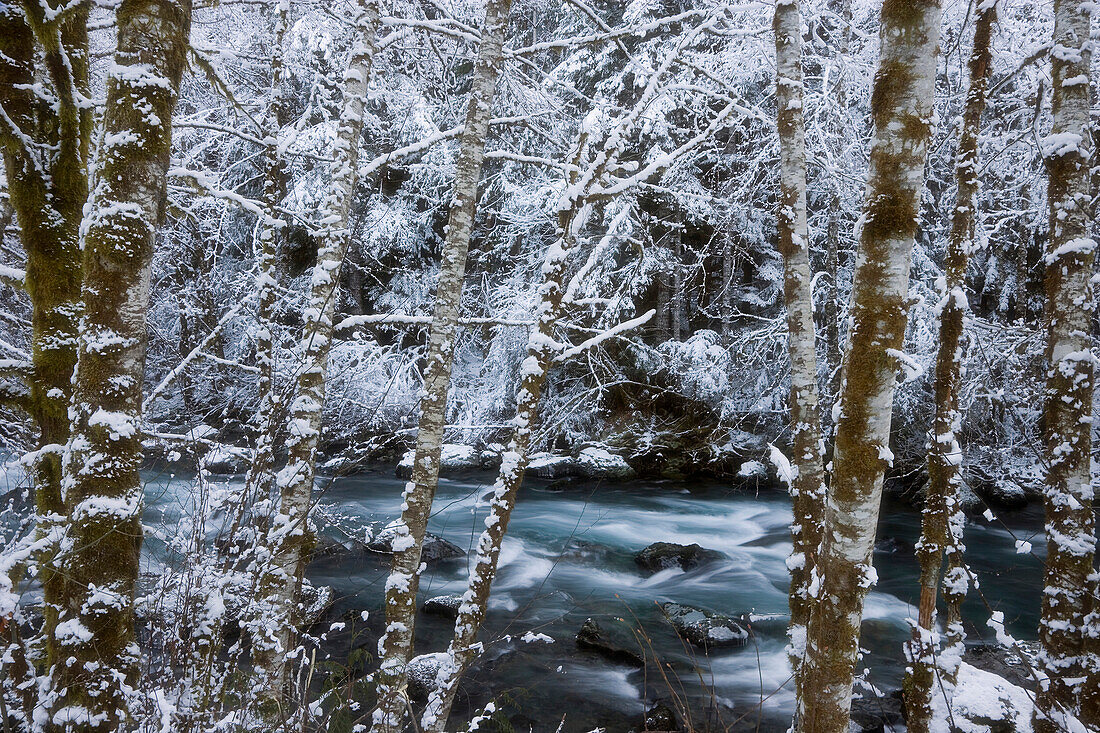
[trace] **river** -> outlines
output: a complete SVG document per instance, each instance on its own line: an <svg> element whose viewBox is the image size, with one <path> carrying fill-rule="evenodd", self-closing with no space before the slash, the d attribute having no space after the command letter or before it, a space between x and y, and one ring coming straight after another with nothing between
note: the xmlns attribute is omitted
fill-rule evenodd
<svg viewBox="0 0 1100 733"><path fill-rule="evenodd" d="M617 484L529 480L522 492L507 537L482 639L489 649L462 689L455 716L469 716L494 699L518 730L553 731L564 714L566 731L587 731L599 725L612 732L638 727L645 709L659 699L687 713L698 730L786 730L793 706L782 621L760 621L748 646L703 654L684 645L666 621L656 603L674 601L733 615L751 612L762 616L786 614L790 509L787 495L773 488L745 489L718 482L632 482ZM1004 612L1008 629L1022 639L1035 638L1044 543L1034 536L1042 521L1036 507L993 520L977 517L966 528L967 557L981 582L982 598L972 592L964 610L972 638L991 638L988 606ZM919 514L906 506L886 501L874 560L880 580L867 599L862 643L870 682L885 690L899 687L901 651L917 595L917 566L911 547L919 532ZM316 584L333 586L337 598L330 618L371 612L366 627L329 634L325 649L340 658L353 644L373 651L382 620L381 599L388 567L387 558L367 553L342 553L315 560L307 575ZM361 532L368 524L388 522L398 514L403 483L387 469L321 482L323 512L339 515L346 532ZM493 476L441 480L429 530L469 550L486 513L483 499ZM648 575L633 562L634 553L656 541L698 545L724 553L726 559L686 572L675 568ZM589 617L651 661L644 670L617 665L576 647L575 634ZM148 481L147 525L177 522L191 481L163 474ZM468 567L465 559L429 566L421 582L421 598L462 592ZM450 620L421 614L417 629L418 653L444 650L451 628ZM554 643L521 641L528 630L549 636ZM1018 554L1015 539L1031 539L1032 554ZM147 553L156 553L156 539L147 542Z"/></svg>

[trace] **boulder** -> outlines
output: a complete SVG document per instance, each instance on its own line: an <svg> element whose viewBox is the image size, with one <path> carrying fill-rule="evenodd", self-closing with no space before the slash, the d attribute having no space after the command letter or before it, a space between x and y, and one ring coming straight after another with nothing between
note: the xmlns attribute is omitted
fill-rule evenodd
<svg viewBox="0 0 1100 733"><path fill-rule="evenodd" d="M991 508L1011 510L1023 508L1029 503L1028 493L1024 485L1005 475L993 475L978 466L970 466L966 473L966 485Z"/></svg>
<svg viewBox="0 0 1100 733"><path fill-rule="evenodd" d="M615 663L641 668L645 666L644 658L636 652L624 646L615 644L608 640L602 627L592 618L587 618L577 635L576 640L578 648L598 654L606 659Z"/></svg>
<svg viewBox="0 0 1100 733"><path fill-rule="evenodd" d="M232 475L245 473L248 469L250 457L247 450L231 446L218 444L205 453L199 461L199 468L215 475Z"/></svg>
<svg viewBox="0 0 1100 733"><path fill-rule="evenodd" d="M571 457L541 452L531 455L526 472L529 475L541 478L562 478L576 475L578 470L576 461Z"/></svg>
<svg viewBox="0 0 1100 733"><path fill-rule="evenodd" d="M903 721L903 704L900 690L875 698L858 697L852 700L850 720L851 724L849 730L858 733L884 733L890 731L898 730Z"/></svg>
<svg viewBox="0 0 1100 733"><path fill-rule="evenodd" d="M435 688L438 671L447 657L446 653L441 652L419 655L410 660L406 668L409 692L413 699L422 702L426 701L431 691Z"/></svg>
<svg viewBox="0 0 1100 733"><path fill-rule="evenodd" d="M634 478L636 474L623 457L610 452L604 448L593 446L582 449L575 460L578 474L583 477L589 479L622 480Z"/></svg>
<svg viewBox="0 0 1100 733"><path fill-rule="evenodd" d="M681 604L667 602L661 606L669 622L682 638L695 646L703 648L721 648L745 646L749 638L749 632L739 622L728 616Z"/></svg>
<svg viewBox="0 0 1100 733"><path fill-rule="evenodd" d="M762 462L758 460L750 460L741 464L737 476L743 478L768 479L768 470L766 465Z"/></svg>
<svg viewBox="0 0 1100 733"><path fill-rule="evenodd" d="M444 595L431 598L424 602L422 609L425 614L440 616L453 620L457 619L459 612L459 608L462 602L462 597L457 595Z"/></svg>
<svg viewBox="0 0 1100 733"><path fill-rule="evenodd" d="M979 670L993 674L1016 686L1031 690L1035 690L1035 681L1031 669L1038 669L1036 660L1039 650L1038 642L1016 642L1019 650L1007 648L997 644L980 644L967 647L963 655L963 661Z"/></svg>
<svg viewBox="0 0 1100 733"><path fill-rule="evenodd" d="M960 666L956 690L952 700L952 712L956 719L964 719L970 723L969 729L988 731L992 733L1014 733L1025 730L1030 731L1033 712L1033 693L995 674L981 670L963 661Z"/></svg>
<svg viewBox="0 0 1100 733"><path fill-rule="evenodd" d="M422 561L428 564L462 557L466 555L465 551L456 545L434 534L428 533L425 536L421 555ZM396 528L392 522L374 535L366 545L367 549L373 552L389 554L393 553L393 542L397 534Z"/></svg>
<svg viewBox="0 0 1100 733"><path fill-rule="evenodd" d="M645 712L643 727L643 731L652 732L671 733L681 730L674 710L666 704L661 702L657 702Z"/></svg>
<svg viewBox="0 0 1100 733"><path fill-rule="evenodd" d="M477 470L483 467L481 452L472 447L458 444L444 444L441 449L440 460L440 474L444 475L461 473L466 471ZM398 465L396 471L397 475L402 478L410 478L415 457L415 450L410 450L405 453Z"/></svg>
<svg viewBox="0 0 1100 733"><path fill-rule="evenodd" d="M657 542L646 547L634 557L635 563L645 570L654 573L668 568L679 567L685 570L689 570L704 564L723 559L727 557L720 552L704 548L697 544L686 545L664 542Z"/></svg>

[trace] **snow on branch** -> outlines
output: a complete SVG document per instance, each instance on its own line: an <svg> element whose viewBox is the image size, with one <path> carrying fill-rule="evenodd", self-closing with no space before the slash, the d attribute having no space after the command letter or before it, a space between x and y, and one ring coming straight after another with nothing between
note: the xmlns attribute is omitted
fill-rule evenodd
<svg viewBox="0 0 1100 733"><path fill-rule="evenodd" d="M183 168L172 168L167 173L168 177L188 181L194 189L209 194L215 198L232 202L263 220L265 224L277 228L285 227L286 223L281 219L271 217L264 206L258 202L231 191L219 187L207 177L204 173Z"/></svg>
<svg viewBox="0 0 1100 733"><path fill-rule="evenodd" d="M348 316L335 325L334 331L338 332L363 326L379 324L386 325L431 325L433 316L427 315L411 315L400 313L395 314L376 314ZM535 321L519 319L506 319L487 317L467 317L458 319L459 323L463 325L492 325L512 327L530 327L535 325Z"/></svg>
<svg viewBox="0 0 1100 733"><path fill-rule="evenodd" d="M890 348L885 351L887 355L897 360L901 369L905 372L905 376L902 382L904 384L915 381L924 375L925 369L912 357L899 350Z"/></svg>
<svg viewBox="0 0 1100 733"><path fill-rule="evenodd" d="M361 179L367 177L392 161L418 154L427 150L434 145L442 141L459 137L465 128L464 124L432 134L418 141L376 157L360 167L357 173ZM517 116L491 119L488 124L492 127L512 124L528 120L532 115Z"/></svg>
<svg viewBox="0 0 1100 733"><path fill-rule="evenodd" d="M26 272L23 270L3 265L0 265L0 283L15 288L22 289L25 285Z"/></svg>
<svg viewBox="0 0 1100 733"><path fill-rule="evenodd" d="M564 350L554 359L554 363L560 363L580 354L587 350L595 347L607 340L618 336L624 332L637 328L647 323L656 313L656 309L652 309L640 316L621 323L594 336L575 346L570 347Z"/></svg>
<svg viewBox="0 0 1100 733"><path fill-rule="evenodd" d="M176 379L182 374L186 367L196 359L203 355L209 345L231 319L237 315L242 309L258 295L258 291L252 291L235 306L225 314L201 342L192 349L176 367L169 372L144 400L142 406L142 412L148 410L158 396Z"/></svg>

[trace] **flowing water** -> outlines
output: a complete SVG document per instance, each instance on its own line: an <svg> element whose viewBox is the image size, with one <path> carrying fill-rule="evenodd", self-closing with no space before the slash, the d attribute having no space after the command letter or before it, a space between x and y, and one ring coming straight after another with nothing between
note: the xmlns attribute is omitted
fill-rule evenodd
<svg viewBox="0 0 1100 733"><path fill-rule="evenodd" d="M491 699L509 715L517 730L553 731L566 715L565 731L587 731L598 725L617 732L639 726L644 710L657 700L688 709L697 730L750 729L785 731L794 704L785 654L784 619L761 619L748 646L703 654L682 643L656 605L669 600L734 615L750 612L763 616L786 614L789 500L776 489L733 489L727 484L634 481L626 484L571 483L530 480L524 488L509 529L483 635L488 651L464 684L455 715L470 716ZM1009 630L1020 638L1035 638L1044 544L1032 534L1042 525L1036 508L989 522L980 517L967 526L968 557L981 582L982 597L972 593L965 610L972 637L990 638L988 606L1004 612ZM880 581L867 599L862 643L870 681L882 689L897 689L901 679L901 650L917 595L917 566L911 549L919 531L919 516L913 509L887 502L879 528L880 546L874 557ZM389 562L385 556L359 552L335 554L315 561L308 573L313 583L333 586L337 600L330 617L358 618L358 611L370 611L368 623L329 635L326 647L336 658L354 646L374 650L383 615L380 605ZM371 523L385 523L398 515L403 482L388 472L372 472L327 482L320 500L326 511L341 513L344 530L355 534ZM441 480L429 530L469 551L483 523L490 477ZM676 569L646 575L633 561L634 553L656 541L698 545L722 552L726 559L686 572ZM575 634L589 616L651 661L644 670L621 666L576 648ZM147 523L172 522L178 516L188 482L163 476L149 482ZM429 566L421 581L421 598L463 592L469 558ZM444 650L452 622L421 614L417 628L418 653ZM1033 554L1017 554L1016 538L1033 540ZM554 643L521 641L529 630L550 637Z"/></svg>

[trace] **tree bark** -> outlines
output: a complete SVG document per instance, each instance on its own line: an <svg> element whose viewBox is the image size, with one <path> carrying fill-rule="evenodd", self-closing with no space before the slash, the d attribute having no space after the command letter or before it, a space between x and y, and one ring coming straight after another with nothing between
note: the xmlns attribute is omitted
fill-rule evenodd
<svg viewBox="0 0 1100 733"><path fill-rule="evenodd" d="M51 669L50 720L68 731L124 729L129 718L128 708L140 654L134 639L133 601L142 535L142 494L138 471L141 458L140 428L147 311L155 230L163 215L166 175L171 147L171 121L186 57L191 17L190 0L123 0L117 12L118 46L108 74L104 141L99 156L100 174L83 222L84 319L81 323L70 413L72 433L65 451L63 491L71 515L61 553L68 586L55 631L58 653Z"/></svg>
<svg viewBox="0 0 1100 733"><path fill-rule="evenodd" d="M825 509L825 492L814 317L807 217L805 130L802 106L803 93L801 17L797 0L777 1L773 22L777 67L777 123L780 146L780 200L777 214L778 248L785 262L784 285L791 378L789 405L792 434L793 470L789 482L793 513L791 555L788 561L791 577L789 600L791 615L788 652L795 676L796 692L801 686L801 667L805 652L806 628L812 601L810 587L815 571L818 548L821 540Z"/></svg>
<svg viewBox="0 0 1100 733"><path fill-rule="evenodd" d="M822 577L809 627L802 694L797 702L797 730L815 733L844 733L848 727L864 600L876 577L871 558L885 469L892 457L888 447L893 397L907 318L909 266L916 230L930 128L941 15L940 0L885 0L881 9L879 66L871 99L875 131L872 142L863 227L853 284L851 325L843 367L832 475L818 569Z"/></svg>
<svg viewBox="0 0 1100 733"><path fill-rule="evenodd" d="M264 555L257 559L263 569L258 592L261 624L252 630L253 664L257 673L256 694L263 715L278 715L287 686L289 665L295 644L294 622L296 598L313 541L308 519L326 388L325 376L330 349L339 275L350 239L348 218L357 176L358 149L374 55L379 17L379 0L359 0L354 24L358 33L345 76L341 111L333 153L330 188L321 210L323 231L312 276L309 299L303 314L304 325L296 387L287 433L288 461L275 480L279 504L266 539Z"/></svg>
<svg viewBox="0 0 1100 733"><path fill-rule="evenodd" d="M962 483L962 450L957 440L962 418L957 407L962 368L964 316L969 309L964 287L969 256L974 247L975 210L978 190L978 149L980 128L991 64L991 31L996 18L996 0L984 0L978 4L972 50L969 61L969 86L956 158L957 195L945 260L943 294L939 304L940 318L939 339L934 382L936 409L933 435L928 454L929 487L923 512L922 536L917 546L921 588L917 622L907 653L910 667L905 687L908 727L915 733L927 733L934 722L948 719L965 637L960 610L968 588L968 576L963 557L963 529L966 523L959 500ZM948 555L948 570L942 581L946 609L946 642L942 650L934 626L943 553Z"/></svg>
<svg viewBox="0 0 1100 733"><path fill-rule="evenodd" d="M1094 727L1100 723L1100 691L1096 684L1096 661L1085 652L1086 622L1094 603L1091 593L1095 544L1091 466L1091 439L1095 360L1090 350L1095 302L1092 281L1097 242L1090 236L1090 163L1093 153L1089 131L1091 5L1074 0L1054 0L1055 27L1052 51L1053 125L1051 132L1041 143L1048 175L1049 241L1045 256L1046 274L1047 370L1044 448L1048 465L1045 491L1047 555L1039 632L1041 647L1038 666L1050 679L1038 691L1034 725L1039 733L1067 729L1066 716L1080 709L1082 722Z"/></svg>
<svg viewBox="0 0 1100 733"><path fill-rule="evenodd" d="M509 23L511 0L488 0L486 11L458 160L436 295L420 408L420 415L412 477L404 490L402 515L396 526L393 563L386 589L386 632L379 646L382 659L378 674L378 706L373 715L372 733L395 733L401 729L406 706L406 666L412 654L423 537L438 483L440 457L446 421L446 412L466 261L477 204L478 190L491 111L503 59L503 46Z"/></svg>

